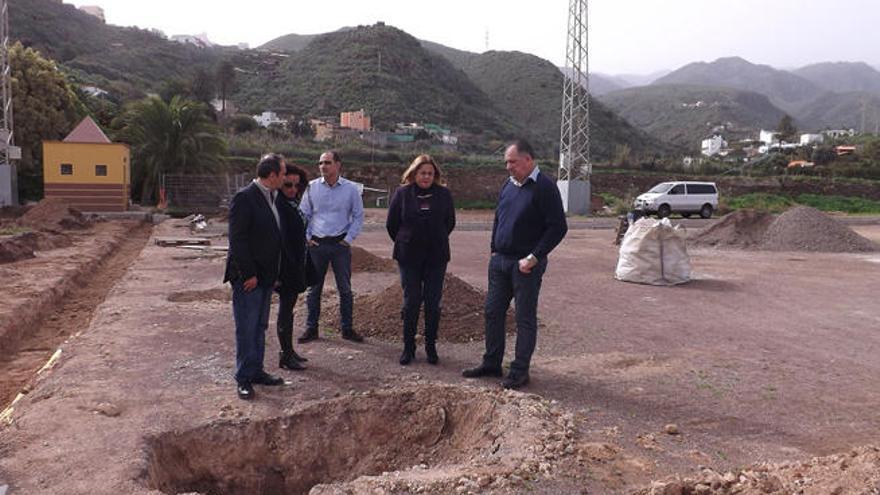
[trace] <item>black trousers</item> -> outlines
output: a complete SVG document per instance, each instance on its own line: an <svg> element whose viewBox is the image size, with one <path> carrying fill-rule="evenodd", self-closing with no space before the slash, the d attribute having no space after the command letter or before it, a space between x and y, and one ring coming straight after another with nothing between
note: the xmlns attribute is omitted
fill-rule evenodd
<svg viewBox="0 0 880 495"><path fill-rule="evenodd" d="M293 336L294 308L298 297L297 293L290 290L281 290L279 293L279 304L276 328L280 346L282 352L288 353L293 350L292 340Z"/></svg>
<svg viewBox="0 0 880 495"><path fill-rule="evenodd" d="M441 314L443 285L447 264L422 262L418 264L404 264L398 263L404 300L401 315L403 322L403 336L405 346L412 348L415 344L415 336L417 332L420 308L424 303L425 323L425 342L432 344L436 342Z"/></svg>

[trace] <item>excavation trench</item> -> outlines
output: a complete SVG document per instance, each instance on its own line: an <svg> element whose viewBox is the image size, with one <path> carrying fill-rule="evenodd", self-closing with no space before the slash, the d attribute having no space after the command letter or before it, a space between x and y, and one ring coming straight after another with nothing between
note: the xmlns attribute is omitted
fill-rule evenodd
<svg viewBox="0 0 880 495"><path fill-rule="evenodd" d="M189 492L236 495L252 494L267 495L306 493L317 484L347 483L363 475L379 475L384 472L403 471L423 463L434 469L449 472L475 459L496 456L515 457L515 452L525 451L524 445L537 438L535 426L541 423L524 420L525 412L501 394L478 389L436 385L342 398L308 407L292 415L263 421L213 423L189 431L165 433L147 440L147 485L168 494Z"/></svg>

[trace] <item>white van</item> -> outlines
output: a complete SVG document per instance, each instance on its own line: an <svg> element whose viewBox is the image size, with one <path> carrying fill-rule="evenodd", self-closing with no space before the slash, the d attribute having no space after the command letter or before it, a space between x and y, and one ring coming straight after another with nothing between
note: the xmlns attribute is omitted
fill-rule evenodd
<svg viewBox="0 0 880 495"><path fill-rule="evenodd" d="M698 182L683 181L679 182L666 182L658 184L647 192L638 196L634 202L634 208L649 214L656 213L659 218L667 217L672 213L680 213L683 217L687 218L694 214L698 214L703 218L710 218L718 205L718 193L715 183L709 182Z"/></svg>

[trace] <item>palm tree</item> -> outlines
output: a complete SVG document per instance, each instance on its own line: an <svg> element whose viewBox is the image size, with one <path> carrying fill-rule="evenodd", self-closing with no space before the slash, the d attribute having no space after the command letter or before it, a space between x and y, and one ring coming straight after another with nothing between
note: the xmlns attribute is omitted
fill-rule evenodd
<svg viewBox="0 0 880 495"><path fill-rule="evenodd" d="M207 107L200 103L175 96L167 103L158 97L152 97L130 104L119 118L119 138L132 146L133 184L135 190L140 185L142 203L154 199L156 188L162 174L169 173L191 174L212 172L221 164L226 153L226 143L220 134L220 130L209 117Z"/></svg>

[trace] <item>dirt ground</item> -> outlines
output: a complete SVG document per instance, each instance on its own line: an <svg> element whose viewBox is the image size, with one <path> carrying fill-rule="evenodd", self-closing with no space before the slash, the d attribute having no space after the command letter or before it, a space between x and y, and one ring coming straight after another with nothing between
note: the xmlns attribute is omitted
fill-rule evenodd
<svg viewBox="0 0 880 495"><path fill-rule="evenodd" d="M224 258L215 252L159 247L150 242L114 285L79 334L62 344L61 357L35 379L28 391L0 420L0 490L9 494L303 493L313 484L312 493L655 493L652 480L706 476L698 467L740 473L755 462L809 462L811 458L880 443L880 306L876 305L880 267L879 255L692 249L695 281L671 288L627 284L613 280L616 253L610 229L577 228L553 254L544 281L539 311L542 323L529 386L522 392L500 392L497 380L463 380L460 370L479 361L482 343L442 343L439 366L426 365L421 349L413 366L398 366L399 344L371 339L360 345L341 340L332 328L323 329L321 341L296 347L309 361L305 372L285 372L276 368L277 340L269 327L265 368L288 379L283 388L258 387L255 402L238 401L233 384L234 348L230 303L220 282ZM479 229L486 217L475 215L453 234L451 273L485 291L489 232ZM355 273L352 284L358 296L378 293L398 281L394 273ZM355 243L380 256L390 256L390 246L378 215ZM836 493L871 493L858 480L880 476L880 467L863 462L859 478ZM152 236L180 236L180 225L169 221L156 228ZM880 225L855 225L859 234L880 241ZM0 288L3 302L22 288ZM19 270L32 258L0 267ZM300 332L305 315L298 313L294 327ZM877 458L868 447L865 459Z"/></svg>

